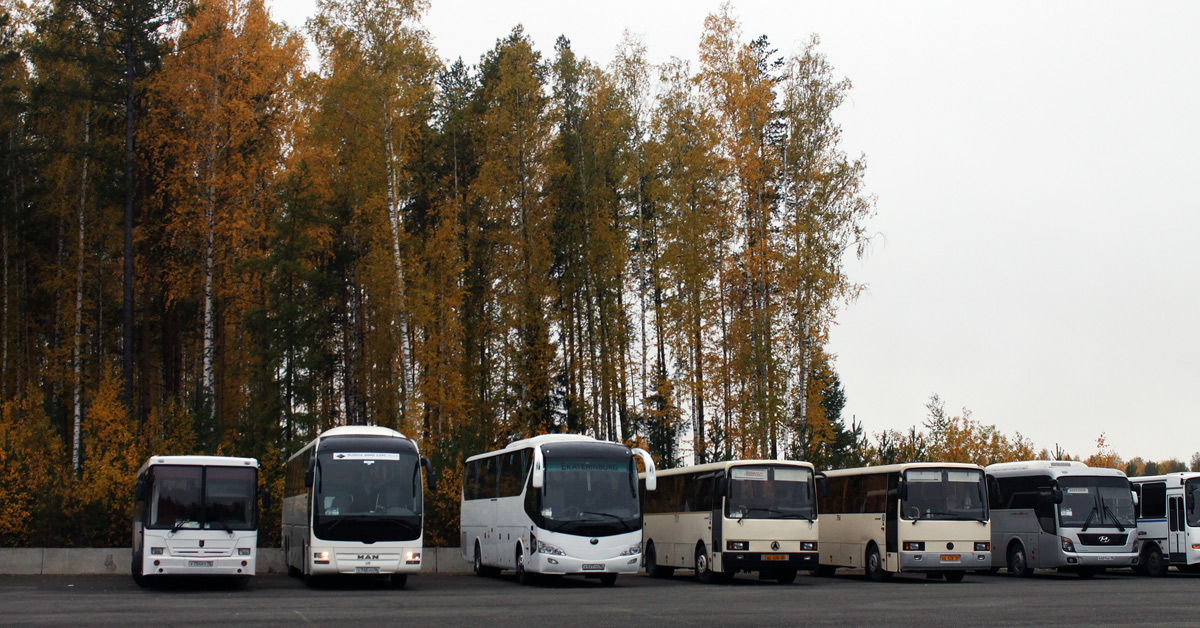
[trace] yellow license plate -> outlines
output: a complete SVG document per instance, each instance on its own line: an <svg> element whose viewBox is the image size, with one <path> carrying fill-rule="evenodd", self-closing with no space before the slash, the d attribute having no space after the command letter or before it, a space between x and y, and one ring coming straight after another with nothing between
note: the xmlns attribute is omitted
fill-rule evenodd
<svg viewBox="0 0 1200 628"><path fill-rule="evenodd" d="M943 562L960 562L960 555L941 555L939 559Z"/></svg>
<svg viewBox="0 0 1200 628"><path fill-rule="evenodd" d="M766 554L762 556L762 560L767 561L787 561L787 555L773 554Z"/></svg>

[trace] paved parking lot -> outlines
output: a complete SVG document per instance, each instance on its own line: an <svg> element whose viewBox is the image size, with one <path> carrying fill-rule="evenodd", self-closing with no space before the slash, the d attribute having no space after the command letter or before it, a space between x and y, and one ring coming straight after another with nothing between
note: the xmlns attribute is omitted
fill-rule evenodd
<svg viewBox="0 0 1200 628"><path fill-rule="evenodd" d="M959 584L901 575L886 583L872 583L850 573L832 578L799 577L793 585L782 585L743 574L727 585L699 585L682 571L673 580L657 580L642 576L622 576L615 587L604 587L594 580L568 578L543 586L520 586L511 575L483 579L468 575L425 575L410 578L407 587L395 590L380 580L330 581L314 589L281 575L258 576L242 592L212 581L183 581L152 590L141 590L126 576L0 576L0 625L41 626L190 626L336 625L360 628L388 625L425 626L623 626L926 626L1197 626L1200 622L1200 576L1173 574L1161 580L1113 573L1090 580L1043 571L1028 580L971 574Z"/></svg>

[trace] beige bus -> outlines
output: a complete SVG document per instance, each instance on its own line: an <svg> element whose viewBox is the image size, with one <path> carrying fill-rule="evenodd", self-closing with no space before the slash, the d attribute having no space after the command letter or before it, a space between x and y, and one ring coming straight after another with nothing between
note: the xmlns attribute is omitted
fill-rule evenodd
<svg viewBox="0 0 1200 628"><path fill-rule="evenodd" d="M820 524L820 575L832 575L837 568L861 568L872 581L883 581L898 572L928 573L955 583L961 581L967 569L988 569L991 565L991 535L986 486L983 469L979 465L948 463L909 463L881 466L827 471L827 487L819 492Z"/></svg>
<svg viewBox="0 0 1200 628"><path fill-rule="evenodd" d="M657 491L645 495L645 565L647 573L655 577L670 577L676 568L693 569L698 580L705 583L726 581L741 571L757 571L764 577L787 583L794 581L798 570L815 568L817 563L818 526L813 466L808 462L756 460L740 460L699 465L685 468L659 471Z"/></svg>

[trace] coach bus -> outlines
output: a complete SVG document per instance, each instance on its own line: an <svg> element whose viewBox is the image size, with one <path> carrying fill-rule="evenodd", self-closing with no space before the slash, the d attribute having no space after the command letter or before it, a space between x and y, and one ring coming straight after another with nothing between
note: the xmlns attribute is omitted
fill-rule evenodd
<svg viewBox="0 0 1200 628"><path fill-rule="evenodd" d="M1171 565L1182 571L1200 572L1200 472L1181 472L1162 475L1129 478L1139 498L1137 504L1137 526L1140 545L1139 571L1151 576L1163 576Z"/></svg>
<svg viewBox="0 0 1200 628"><path fill-rule="evenodd" d="M645 565L647 573L654 577L670 577L676 568L693 569L698 580L704 583L727 581L740 571L758 571L763 578L791 584L800 569L815 569L818 563L818 528L813 466L808 462L753 460L743 460L706 464L658 472L657 491L645 496Z"/></svg>
<svg viewBox="0 0 1200 628"><path fill-rule="evenodd" d="M987 569L991 560L991 537L986 487L982 468L977 465L952 463L907 463L882 466L826 471L826 488L818 492L820 545L818 575L832 575L838 567L862 568L872 581L884 581L898 572L924 573L953 582L962 582L967 569Z"/></svg>
<svg viewBox="0 0 1200 628"><path fill-rule="evenodd" d="M1024 461L994 464L986 467L992 514L993 568L1005 567L1009 573L1021 577L1029 576L1036 569L1056 569L1088 578L1109 568L1128 568L1137 564L1137 523L1135 515L1135 496L1128 478L1120 470L1090 467L1078 461Z"/></svg>
<svg viewBox="0 0 1200 628"><path fill-rule="evenodd" d="M618 574L638 572L642 556L642 517L636 459L640 457L646 470L646 491L655 490L655 467L651 456L644 450L581 435L543 435L514 442L500 450L472 456L465 463L461 502L461 547L464 560L472 561L476 575L493 575L502 570L514 570L522 584L532 584L539 575L558 576L572 574L599 578L603 585L614 585Z"/></svg>
<svg viewBox="0 0 1200 628"><path fill-rule="evenodd" d="M434 487L433 469L428 459L420 457L416 443L393 429L371 426L342 426L325 431L287 460L282 519L282 542L288 572L311 583L313 578L329 575L365 574L390 576L393 585L404 586L408 576L420 572L423 540L423 499L422 470L429 489Z"/></svg>
<svg viewBox="0 0 1200 628"><path fill-rule="evenodd" d="M139 586L148 586L162 576L177 575L230 576L238 586L244 586L255 572L258 516L258 462L251 458L194 455L190 456L152 456L138 471L135 484L132 535L132 577Z"/></svg>

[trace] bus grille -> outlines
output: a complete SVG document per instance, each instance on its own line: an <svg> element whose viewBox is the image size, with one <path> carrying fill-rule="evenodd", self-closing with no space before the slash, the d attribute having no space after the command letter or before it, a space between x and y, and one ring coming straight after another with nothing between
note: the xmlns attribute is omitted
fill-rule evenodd
<svg viewBox="0 0 1200 628"><path fill-rule="evenodd" d="M1128 538L1128 534L1103 534L1081 533L1079 535L1080 543L1085 546L1124 546Z"/></svg>

